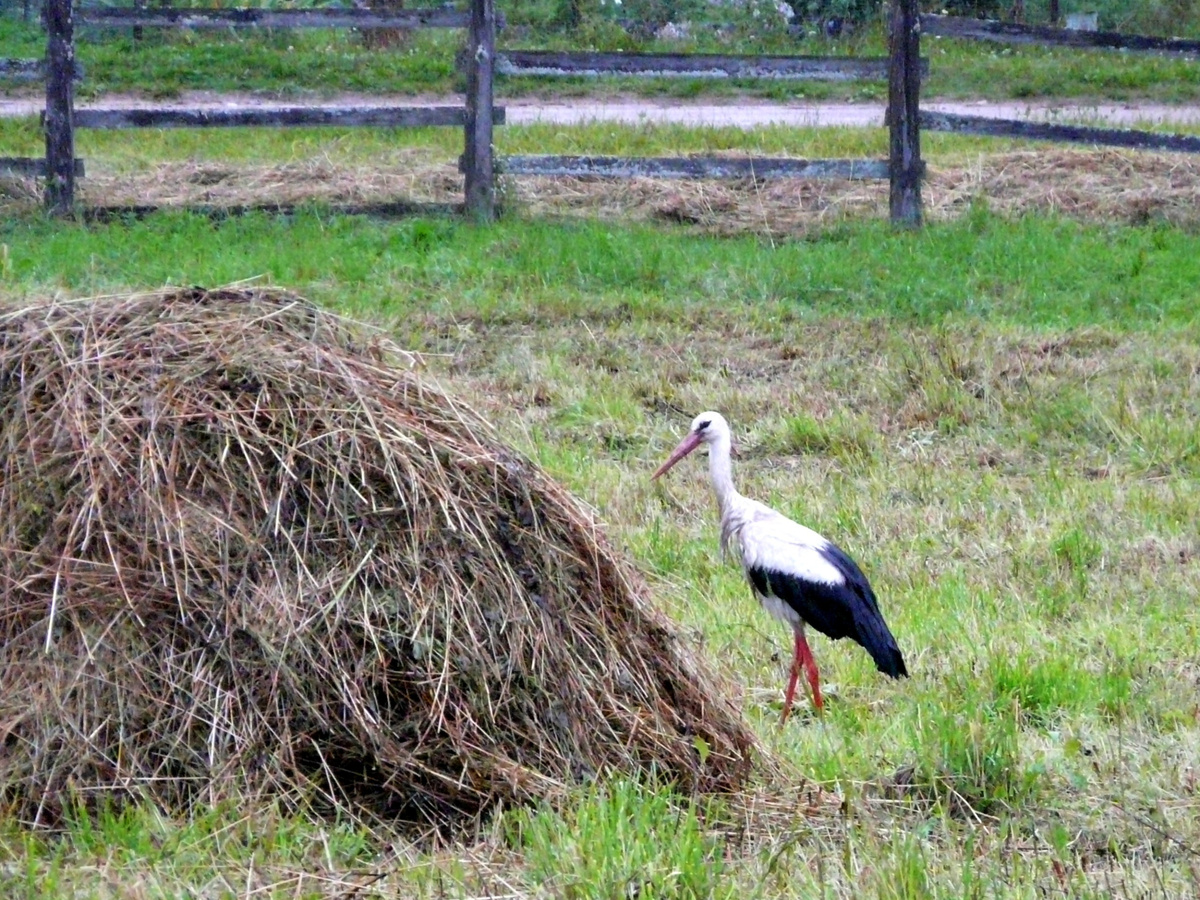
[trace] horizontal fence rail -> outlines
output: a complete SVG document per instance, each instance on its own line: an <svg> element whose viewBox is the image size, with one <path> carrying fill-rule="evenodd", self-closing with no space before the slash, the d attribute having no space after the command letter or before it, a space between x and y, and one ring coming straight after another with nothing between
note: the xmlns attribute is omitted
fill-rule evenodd
<svg viewBox="0 0 1200 900"><path fill-rule="evenodd" d="M882 80L887 78L889 62L885 59L866 59L842 57L770 56L737 56L731 55L505 50L497 53L496 72L507 75L575 76L624 75L654 77L754 78L845 81L856 80ZM922 64L922 74L928 73L928 63L926 59Z"/></svg>
<svg viewBox="0 0 1200 900"><path fill-rule="evenodd" d="M0 80L21 81L33 81L44 80L46 76L46 67L44 59L0 58ZM82 67L76 62L72 79L79 82L84 76Z"/></svg>
<svg viewBox="0 0 1200 900"><path fill-rule="evenodd" d="M465 126L466 113L463 107L451 106L417 107L295 107L240 109L167 109L87 108L74 110L75 127L95 129L200 127L321 127L325 126L414 127ZM505 108L499 107L493 111L493 124L504 124Z"/></svg>
<svg viewBox="0 0 1200 900"><path fill-rule="evenodd" d="M1063 46L1077 48L1117 49L1174 54L1200 55L1200 41L1132 35L1113 32L1094 32L1024 25L952 16L928 14L920 16L921 31L925 35L1018 44L1022 43Z"/></svg>
<svg viewBox="0 0 1200 900"><path fill-rule="evenodd" d="M43 60L34 59L0 58L0 79L19 81L30 81L43 79L45 70Z"/></svg>
<svg viewBox="0 0 1200 900"><path fill-rule="evenodd" d="M1111 129L1061 124L1032 122L923 111L920 114L920 127L924 130L988 136L1088 144L1150 150L1161 150L1200 153L1200 137L1159 133L1128 129Z"/></svg>
<svg viewBox="0 0 1200 900"><path fill-rule="evenodd" d="M76 12L76 24L111 27L146 27L212 29L259 27L267 28L467 28L470 13L449 8L433 7L389 11L361 9L340 9L326 8L301 10L242 8L217 9L110 7L83 6Z"/></svg>
<svg viewBox="0 0 1200 900"><path fill-rule="evenodd" d="M533 176L560 176L626 178L640 177L682 179L779 178L834 179L888 179L890 170L888 160L856 159L825 159L809 160L781 158L685 157L657 157L635 158L603 156L508 156L498 158L497 167L502 174Z"/></svg>
<svg viewBox="0 0 1200 900"><path fill-rule="evenodd" d="M33 158L17 157L0 157L0 175L6 175L24 177L35 177L44 178L48 175L47 160L43 157ZM76 158L74 162L74 174L78 177L84 177L84 160Z"/></svg>

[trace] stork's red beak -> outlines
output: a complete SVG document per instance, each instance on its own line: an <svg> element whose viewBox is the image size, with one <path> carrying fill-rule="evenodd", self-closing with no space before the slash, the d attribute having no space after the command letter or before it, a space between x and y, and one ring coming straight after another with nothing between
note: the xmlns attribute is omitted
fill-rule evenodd
<svg viewBox="0 0 1200 900"><path fill-rule="evenodd" d="M700 434L696 432L689 432L671 454L669 458L652 474L652 481L664 474L678 462L698 447L702 442Z"/></svg>

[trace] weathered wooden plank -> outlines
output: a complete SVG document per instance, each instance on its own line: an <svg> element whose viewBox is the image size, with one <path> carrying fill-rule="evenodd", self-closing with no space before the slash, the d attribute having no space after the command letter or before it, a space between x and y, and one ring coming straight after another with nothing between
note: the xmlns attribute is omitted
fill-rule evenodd
<svg viewBox="0 0 1200 900"><path fill-rule="evenodd" d="M86 6L79 9L78 22L86 25L112 27L144 27L214 29L255 27L270 28L466 28L469 24L469 12L440 7L414 8L392 11L351 8L342 9L328 8L298 10L251 8L228 8L224 9L105 7Z"/></svg>
<svg viewBox="0 0 1200 900"><path fill-rule="evenodd" d="M46 146L44 200L47 210L53 214L68 214L74 206L75 172L74 125L73 117L75 56L73 34L73 15L72 0L45 0L43 7L43 22L47 37L44 129Z"/></svg>
<svg viewBox="0 0 1200 900"><path fill-rule="evenodd" d="M413 107L362 106L358 107L290 107L239 109L154 109L96 108L80 109L75 112L75 124L79 127L92 129L198 127L312 127L317 126L416 127L463 126L467 120L464 108L455 106ZM496 108L493 112L494 124L503 124L505 108Z"/></svg>
<svg viewBox="0 0 1200 900"><path fill-rule="evenodd" d="M888 178L889 168L887 160L863 159L816 159L705 157L637 157L535 155L500 157L497 168L504 174L538 176L588 176L610 178L630 178L639 177L667 179L740 178L770 179L777 178L878 180Z"/></svg>
<svg viewBox="0 0 1200 900"><path fill-rule="evenodd" d="M1200 153L1200 137L1125 129L1110 129L1071 125L1034 122L922 111L920 115L921 128L933 131L1026 139L1079 143L1140 149Z"/></svg>
<svg viewBox="0 0 1200 900"><path fill-rule="evenodd" d="M41 80L44 76L44 61L37 59L2 58L0 62L0 78L16 81L28 81Z"/></svg>
<svg viewBox="0 0 1200 900"><path fill-rule="evenodd" d="M923 218L921 184L924 171L920 147L919 75L916 67L920 57L920 31L917 0L892 0L889 28L890 58L888 121L890 130L889 151L890 175L889 210L891 224L907 227L919 226Z"/></svg>
<svg viewBox="0 0 1200 900"><path fill-rule="evenodd" d="M467 68L465 142L462 164L465 177L465 205L469 215L481 223L494 219L495 191L493 148L495 37L495 15L494 0L471 0L471 20L467 48L469 56Z"/></svg>
<svg viewBox="0 0 1200 900"><path fill-rule="evenodd" d="M36 81L45 79L46 66L44 59L0 58L0 79L15 81ZM83 79L83 69L76 61L73 78L76 82Z"/></svg>
<svg viewBox="0 0 1200 900"><path fill-rule="evenodd" d="M927 35L1018 44L1039 44L1083 48L1118 49L1147 52L1194 55L1200 54L1200 41L1135 35L1112 32L1091 32L959 17L928 14L920 17L921 29Z"/></svg>
<svg viewBox="0 0 1200 900"><path fill-rule="evenodd" d="M0 157L0 174L23 177L46 177L48 170L45 157ZM76 178L84 176L85 171L83 159L74 159L73 173Z"/></svg>
<svg viewBox="0 0 1200 900"><path fill-rule="evenodd" d="M581 76L618 75L657 77L754 78L809 80L880 80L887 77L887 60L837 57L789 56L744 56L696 54L638 53L506 50L497 57L496 72L507 75ZM928 74L928 60L922 62L922 74Z"/></svg>

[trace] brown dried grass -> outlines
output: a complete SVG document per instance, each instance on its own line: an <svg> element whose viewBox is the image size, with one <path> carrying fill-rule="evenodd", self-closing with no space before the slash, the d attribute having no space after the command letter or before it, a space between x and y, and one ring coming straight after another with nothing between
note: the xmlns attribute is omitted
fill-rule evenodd
<svg viewBox="0 0 1200 900"><path fill-rule="evenodd" d="M932 164L922 192L928 221L953 220L973 203L983 202L1000 214L1014 216L1037 212L1061 215L1084 222L1141 224L1157 220L1192 228L1200 222L1200 159L1193 156L1113 150L1044 149L981 155L972 159ZM782 237L806 233L848 220L887 219L889 186L884 182L798 180L677 182L641 178L615 186L595 179L519 178L510 193L534 215L577 214L683 223L717 234L759 233Z"/></svg>
<svg viewBox="0 0 1200 900"><path fill-rule="evenodd" d="M737 792L751 774L755 740L719 684L650 604L644 582L607 542L593 515L539 469L496 443L484 420L420 378L413 359L382 339L279 290L196 288L32 306L0 316L0 402L6 454L0 474L0 647L0 799L29 823L54 823L69 802L138 798L170 806L277 795L317 810L379 815L441 825L470 823L494 805L547 797L598 773L656 774L686 790Z"/></svg>
<svg viewBox="0 0 1200 900"><path fill-rule="evenodd" d="M327 159L314 159L274 165L254 164L177 162L163 163L147 171L108 173L102 171L79 181L84 203L96 205L160 205L164 206L326 203L363 204L401 199L422 202L453 202L462 200L462 177L449 165L429 160L426 153L398 154L389 166L358 166L335 163Z"/></svg>
<svg viewBox="0 0 1200 900"><path fill-rule="evenodd" d="M1000 214L1052 213L1087 222L1143 224L1155 220L1188 227L1200 226L1200 160L1193 155L1050 147L930 161L923 194L928 221L949 221L980 200ZM510 208L532 216L585 216L627 221L682 223L713 234L756 233L781 237L803 234L845 221L887 217L887 183L825 180L711 181L519 177L501 178L500 198ZM415 150L381 166L352 166L321 159L277 165L166 163L145 172L105 173L100 165L80 183L83 202L97 206L239 206L317 203L360 205L395 202L453 204L462 201L462 178L454 166L431 159L427 151ZM0 190L0 211L15 213L38 206L37 190Z"/></svg>
<svg viewBox="0 0 1200 900"><path fill-rule="evenodd" d="M951 218L975 199L983 199L997 212L1017 215L1029 212L1050 212L1089 222L1142 224L1155 220L1193 228L1200 220L1200 156L1174 153L1151 153L1113 149L1073 150L1049 148L978 157L964 166L935 171L929 187L936 217Z"/></svg>

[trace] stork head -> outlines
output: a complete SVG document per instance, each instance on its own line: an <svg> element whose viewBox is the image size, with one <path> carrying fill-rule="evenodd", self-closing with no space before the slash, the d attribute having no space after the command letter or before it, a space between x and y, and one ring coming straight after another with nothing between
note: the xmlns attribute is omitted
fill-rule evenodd
<svg viewBox="0 0 1200 900"><path fill-rule="evenodd" d="M693 419L688 433L667 459L652 475L652 479L657 479L702 444L711 444L723 440L728 444L730 440L730 431L728 423L720 413L709 411L698 415Z"/></svg>

